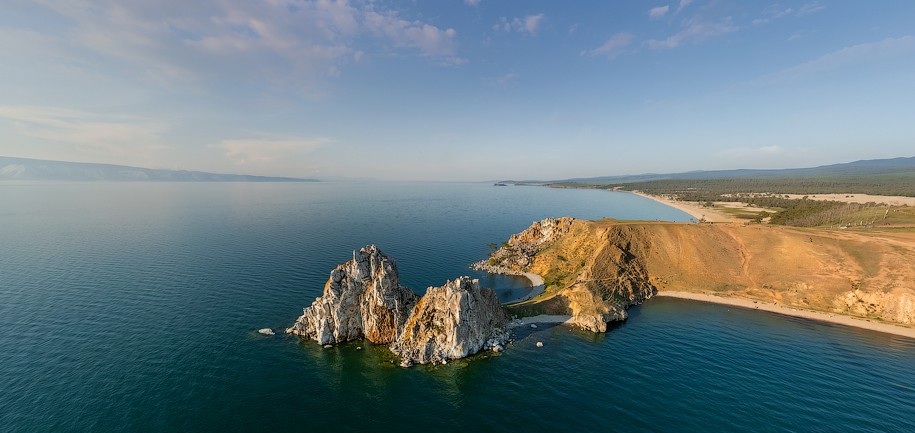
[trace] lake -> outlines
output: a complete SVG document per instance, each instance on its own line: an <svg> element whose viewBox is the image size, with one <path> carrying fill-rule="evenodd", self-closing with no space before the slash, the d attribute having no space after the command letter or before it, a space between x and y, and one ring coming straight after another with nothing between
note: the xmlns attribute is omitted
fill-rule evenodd
<svg viewBox="0 0 915 433"><path fill-rule="evenodd" d="M483 275L467 267L489 253L488 243L498 243L546 216L690 221L689 215L629 193L465 183L77 183L0 182L0 432L131 431L484 431L833 432L913 432L915 423L915 340L724 306L664 298L633 308L629 319L601 335L560 326L544 327L515 341L503 352L437 366L396 367L386 348L353 342L328 349L292 336L256 334L258 327L286 328L321 292L330 271L363 245L374 244L397 261L402 283L418 292L461 275L476 276L506 299L527 291L524 279Z"/></svg>

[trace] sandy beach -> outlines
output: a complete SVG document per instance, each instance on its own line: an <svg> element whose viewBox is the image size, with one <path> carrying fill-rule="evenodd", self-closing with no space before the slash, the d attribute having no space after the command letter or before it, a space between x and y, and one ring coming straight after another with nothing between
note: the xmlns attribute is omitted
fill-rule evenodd
<svg viewBox="0 0 915 433"><path fill-rule="evenodd" d="M724 297L713 295L697 293L670 291L658 292L657 297L669 297L693 300L759 310L790 316L821 321L897 335L915 339L915 328L909 328L836 314L802 310L784 306L745 299Z"/></svg>
<svg viewBox="0 0 915 433"><path fill-rule="evenodd" d="M545 290L545 286L543 278L539 275L534 273L528 272L521 274L528 279L531 283L532 291L524 296L520 298L506 302L506 304L513 304L523 302L534 298L542 294Z"/></svg>
<svg viewBox="0 0 915 433"><path fill-rule="evenodd" d="M688 214L699 220L703 219L708 222L733 222L737 220L730 216L716 210L703 207L698 203L674 200L667 197L651 195L636 191L632 191L633 194L650 199L675 208Z"/></svg>

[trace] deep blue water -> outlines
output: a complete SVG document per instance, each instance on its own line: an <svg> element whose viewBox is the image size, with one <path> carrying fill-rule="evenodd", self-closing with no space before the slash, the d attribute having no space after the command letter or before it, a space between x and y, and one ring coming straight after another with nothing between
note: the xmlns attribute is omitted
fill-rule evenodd
<svg viewBox="0 0 915 433"><path fill-rule="evenodd" d="M0 431L483 431L848 432L915 432L915 341L868 331L690 301L656 299L632 310L630 319L602 336L558 326L542 329L513 343L502 355L407 369L392 366L386 348L352 343L328 349L287 336L264 337L254 332L259 327L287 327L321 291L331 268L351 257L352 250L373 242L397 260L403 283L417 291L470 272L467 264L486 257L488 242L500 242L539 218L558 217L689 220L686 214L625 193L469 184L23 183L0 183ZM516 279L487 279L507 296L524 290Z"/></svg>

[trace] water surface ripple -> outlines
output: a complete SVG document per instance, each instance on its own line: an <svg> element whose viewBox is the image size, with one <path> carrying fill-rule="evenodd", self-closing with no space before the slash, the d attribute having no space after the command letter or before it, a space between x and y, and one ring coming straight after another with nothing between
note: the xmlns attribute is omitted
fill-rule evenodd
<svg viewBox="0 0 915 433"><path fill-rule="evenodd" d="M657 299L633 310L630 319L602 336L561 327L545 327L513 343L502 355L405 370L392 365L386 348L355 342L328 349L287 336L264 337L254 332L259 327L285 328L320 292L331 268L351 258L352 250L373 242L397 259L404 283L418 292L465 273L482 278L505 296L523 289L518 279L482 276L466 266L486 256L488 242L499 242L538 219L555 217L689 220L686 214L625 193L466 184L2 183L0 195L0 432L132 431L502 431L811 432L915 432L915 342L903 338L757 312L674 299Z"/></svg>

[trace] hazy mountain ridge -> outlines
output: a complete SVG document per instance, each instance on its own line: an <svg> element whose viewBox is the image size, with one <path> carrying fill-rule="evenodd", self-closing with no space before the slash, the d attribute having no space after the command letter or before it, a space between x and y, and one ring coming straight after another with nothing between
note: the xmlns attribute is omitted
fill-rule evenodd
<svg viewBox="0 0 915 433"><path fill-rule="evenodd" d="M804 168L782 169L747 169L696 171L676 173L664 173L660 174L650 173L634 175L606 176L583 178L575 178L545 181L530 180L526 181L504 181L512 183L542 183L546 184L569 183L630 183L660 180L704 180L757 178L761 179L776 178L795 178L845 176L874 176L906 174L915 172L915 157L897 157L899 158L866 160Z"/></svg>
<svg viewBox="0 0 915 433"><path fill-rule="evenodd" d="M309 179L213 173L197 171L154 169L107 164L41 160L0 156L0 180L41 180L64 181L152 181L209 182L316 182L316 179Z"/></svg>

